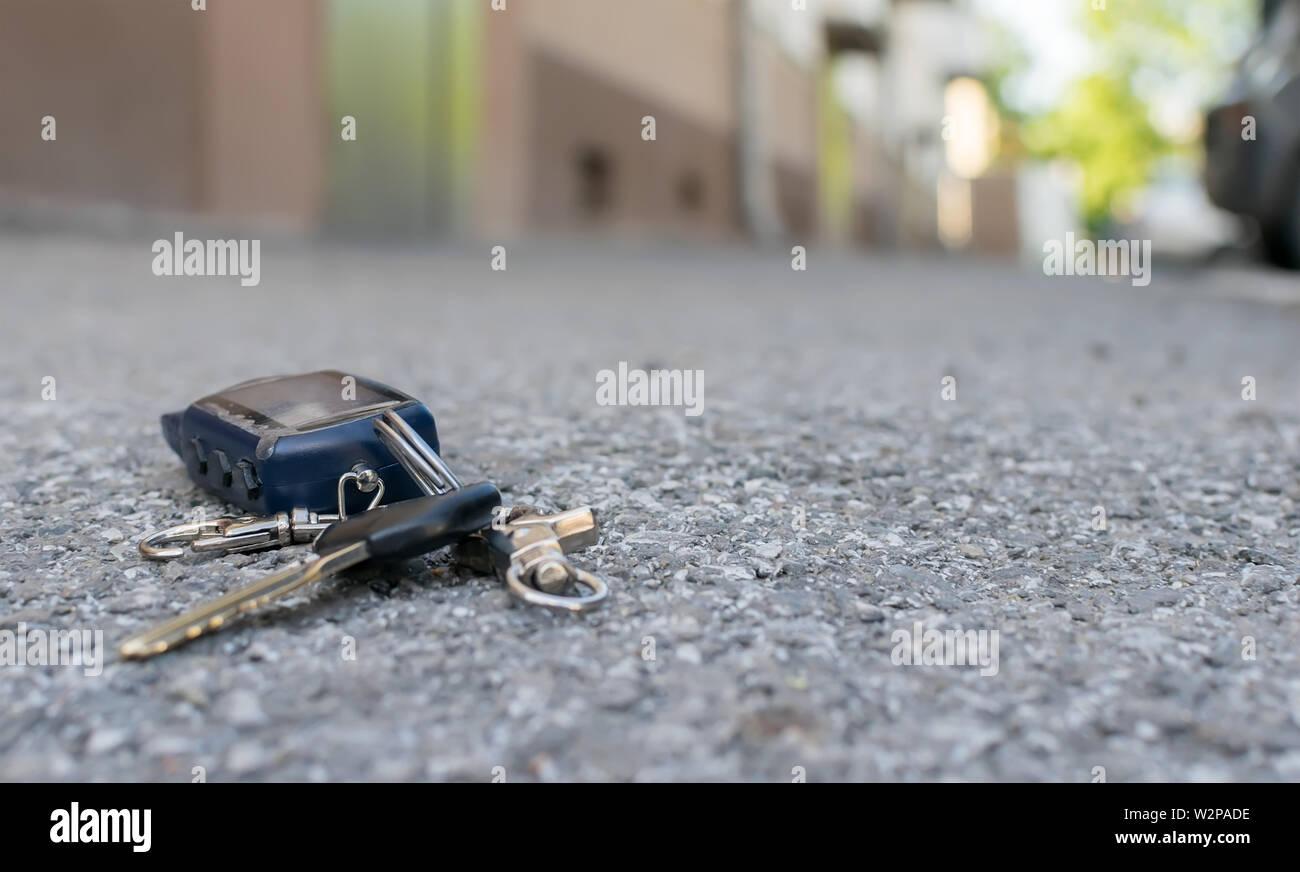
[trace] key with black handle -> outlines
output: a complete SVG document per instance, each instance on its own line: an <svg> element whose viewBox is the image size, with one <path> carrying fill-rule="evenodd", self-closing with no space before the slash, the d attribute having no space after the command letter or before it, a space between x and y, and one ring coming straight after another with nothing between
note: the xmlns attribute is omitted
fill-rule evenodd
<svg viewBox="0 0 1300 872"><path fill-rule="evenodd" d="M494 510L502 503L500 493L492 483L481 482L450 491L377 508L326 529L313 544L316 555L126 640L119 648L123 658L146 658L159 654L202 635L219 629L232 619L313 582L330 577L366 561L407 559L450 545L491 525Z"/></svg>

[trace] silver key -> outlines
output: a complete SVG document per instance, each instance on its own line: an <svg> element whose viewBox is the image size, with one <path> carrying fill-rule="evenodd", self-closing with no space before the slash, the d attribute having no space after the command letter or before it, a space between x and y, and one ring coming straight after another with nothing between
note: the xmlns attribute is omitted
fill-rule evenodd
<svg viewBox="0 0 1300 872"><path fill-rule="evenodd" d="M232 618L260 607L307 584L326 578L370 559L406 559L454 543L490 524L495 510L500 506L500 495L495 486L483 481L448 494L423 497L376 509L330 527L313 544L316 555L132 637L121 643L120 652L125 659L150 657L224 626Z"/></svg>

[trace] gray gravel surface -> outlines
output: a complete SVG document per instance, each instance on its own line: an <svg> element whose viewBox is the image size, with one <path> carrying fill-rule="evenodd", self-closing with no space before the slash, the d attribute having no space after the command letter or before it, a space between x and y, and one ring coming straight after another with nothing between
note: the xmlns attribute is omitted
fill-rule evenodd
<svg viewBox="0 0 1300 872"><path fill-rule="evenodd" d="M1300 778L1300 625L1297 621L1300 476L1300 307L1243 295L1252 273L1160 269L1151 287L1044 276L994 262L857 258L813 251L807 272L792 272L782 251L564 244L510 246L507 272L491 272L486 247L422 251L263 241L261 283L152 277L149 243L13 235L0 240L4 420L0 444L0 629L101 629L107 644L295 558L293 551L154 564L137 557L134 540L152 528L231 509L192 486L159 435L157 416L211 390L254 376L334 367L384 380L424 398L437 414L447 459L466 476L495 479L510 500L556 508L592 503L602 515L603 541L574 560L612 582L609 608L581 618L512 606L498 582L453 568L446 553L326 583L184 649L144 663L109 661L99 676L74 668L0 666L0 779L129 780L269 780L530 780L843 779L1091 781L1102 766L1108 781ZM597 406L594 374L623 360L632 366L703 369L706 411ZM896 631L923 627L998 631L999 668L894 665ZM1258 400L1242 400L1242 377L1256 378ZM56 400L40 399L44 377L56 378ZM943 377L956 378L956 400L940 397Z"/></svg>

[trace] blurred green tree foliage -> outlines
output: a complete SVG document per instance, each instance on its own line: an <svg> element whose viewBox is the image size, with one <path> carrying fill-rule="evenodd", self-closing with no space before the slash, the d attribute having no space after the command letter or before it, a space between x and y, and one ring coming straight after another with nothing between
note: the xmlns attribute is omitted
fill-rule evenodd
<svg viewBox="0 0 1300 872"><path fill-rule="evenodd" d="M1110 221L1124 197L1138 190L1149 181L1158 162L1175 149L1174 143L1155 129L1148 116L1148 107L1132 90L1125 79L1116 75L1095 74L1074 83L1061 103L1048 113L1028 120L1022 128L1022 139L1029 153L1042 158L1067 158L1079 167L1079 209L1086 228L1097 236Z"/></svg>
<svg viewBox="0 0 1300 872"><path fill-rule="evenodd" d="M1088 231L1098 233L1110 222L1126 199L1150 182L1162 160L1173 154L1194 154L1202 133L1198 125L1170 124L1169 119L1208 108L1225 88L1236 58L1246 49L1259 23L1260 0L1071 0L1077 4L1077 25L1086 37L1092 54L1088 71L1072 82L1055 106L1036 113L1021 114L1003 104L1018 123L1023 147L1039 158L1067 158L1080 168L1079 209ZM1029 54L1015 51L1008 55L1010 64L1021 68ZM1009 72L1002 69L993 85L999 86Z"/></svg>

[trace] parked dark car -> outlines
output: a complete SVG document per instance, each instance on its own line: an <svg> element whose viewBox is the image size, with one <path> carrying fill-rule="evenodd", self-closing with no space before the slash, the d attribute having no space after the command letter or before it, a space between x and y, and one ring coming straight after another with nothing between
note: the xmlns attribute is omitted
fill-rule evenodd
<svg viewBox="0 0 1300 872"><path fill-rule="evenodd" d="M1207 161L1206 182L1210 197L1220 208L1258 220L1268 259L1284 266L1300 270L1300 0L1263 0L1263 30L1242 60L1225 102L1208 115L1206 130Z"/></svg>

